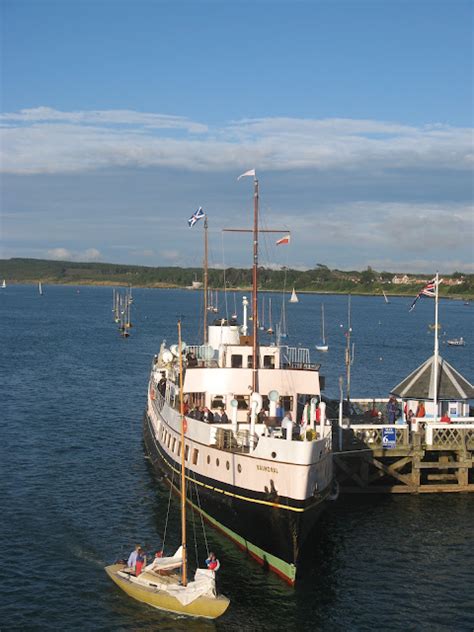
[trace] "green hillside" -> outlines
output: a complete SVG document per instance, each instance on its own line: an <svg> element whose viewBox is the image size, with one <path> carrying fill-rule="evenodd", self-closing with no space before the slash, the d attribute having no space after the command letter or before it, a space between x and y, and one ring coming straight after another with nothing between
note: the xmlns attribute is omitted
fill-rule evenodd
<svg viewBox="0 0 474 632"><path fill-rule="evenodd" d="M189 287L195 279L202 280L202 270L194 268L168 267L152 267L105 263L92 263L19 258L13 258L6 260L0 260L0 280L5 278L8 283L34 283L40 280L44 283L62 284L129 285L136 287ZM430 279L430 275L402 275L389 272L378 272L369 268L363 271L342 271L318 264L315 268L303 271L290 269L276 270L261 268L259 274L260 289L275 290L290 289L294 286L297 291L340 293L377 294L383 290L388 294L416 294L423 282ZM209 269L209 284L215 288L222 288L225 282L228 288L247 288L251 286L251 270L242 268L227 268L225 272L221 269ZM474 296L474 276L456 272L451 275L443 275L444 282L440 286L440 295L446 296L470 298ZM404 281L397 283L395 277Z"/></svg>

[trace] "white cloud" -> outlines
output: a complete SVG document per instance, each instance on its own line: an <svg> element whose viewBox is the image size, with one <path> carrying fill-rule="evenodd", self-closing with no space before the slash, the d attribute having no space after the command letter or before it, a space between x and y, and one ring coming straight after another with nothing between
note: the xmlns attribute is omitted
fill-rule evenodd
<svg viewBox="0 0 474 632"><path fill-rule="evenodd" d="M46 250L46 258L57 260L91 262L100 260L102 256L99 250L95 248L90 248L80 251L72 251L66 248L60 247Z"/></svg>
<svg viewBox="0 0 474 632"><path fill-rule="evenodd" d="M237 170L251 166L266 170L299 169L374 169L379 170L395 168L469 170L473 165L472 130L437 124L416 127L381 121L346 119L328 119L318 120L283 118L247 119L213 127L181 117L123 110L61 112L47 107L40 107L2 115L3 171L16 174L78 172L113 166L136 167L162 166L183 168L195 171Z"/></svg>

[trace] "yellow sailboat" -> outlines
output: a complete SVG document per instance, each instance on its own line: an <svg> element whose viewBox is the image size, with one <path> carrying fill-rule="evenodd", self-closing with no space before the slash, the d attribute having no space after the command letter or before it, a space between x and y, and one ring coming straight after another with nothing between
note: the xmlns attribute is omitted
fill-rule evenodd
<svg viewBox="0 0 474 632"><path fill-rule="evenodd" d="M145 567L144 571L137 576L124 562L107 566L105 570L109 577L125 592L131 597L158 609L177 614L214 619L222 615L228 608L230 601L226 596L216 594L215 570L197 568L193 581L187 581L186 512L185 451L181 450L181 511L182 545L172 557L155 558L153 562ZM181 328L180 321L178 327L180 370L180 381L181 445L184 446L185 424L183 393L183 374Z"/></svg>

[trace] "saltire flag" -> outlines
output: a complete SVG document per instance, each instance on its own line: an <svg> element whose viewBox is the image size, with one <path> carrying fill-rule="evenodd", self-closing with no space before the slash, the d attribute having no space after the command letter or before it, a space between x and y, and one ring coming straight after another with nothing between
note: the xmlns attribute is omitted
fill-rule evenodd
<svg viewBox="0 0 474 632"><path fill-rule="evenodd" d="M255 169L251 169L253 170L249 170L239 176L238 176L237 180L240 180L242 177L251 176L255 178L256 176Z"/></svg>
<svg viewBox="0 0 474 632"><path fill-rule="evenodd" d="M276 245L290 244L290 234L287 234L287 235L276 241Z"/></svg>
<svg viewBox="0 0 474 632"><path fill-rule="evenodd" d="M434 298L436 295L436 277L427 283L427 284L418 294L415 298L411 306L410 305L409 313L413 310L419 298L423 295Z"/></svg>
<svg viewBox="0 0 474 632"><path fill-rule="evenodd" d="M205 215L205 214L202 208L203 207L199 207L192 215L188 220L188 223L189 227L193 227L197 222L199 220L206 216Z"/></svg>

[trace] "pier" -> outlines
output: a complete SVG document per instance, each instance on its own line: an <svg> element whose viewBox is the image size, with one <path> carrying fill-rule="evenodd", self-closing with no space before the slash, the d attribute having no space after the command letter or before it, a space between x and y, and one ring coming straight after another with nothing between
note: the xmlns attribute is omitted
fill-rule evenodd
<svg viewBox="0 0 474 632"><path fill-rule="evenodd" d="M407 493L474 492L473 454L474 450L474 418L463 418L461 423L434 423L416 419L411 430L408 424L372 424L358 423L348 427L335 426L333 437L334 455L333 459L335 475L339 483L341 493L349 494L372 493Z"/></svg>

